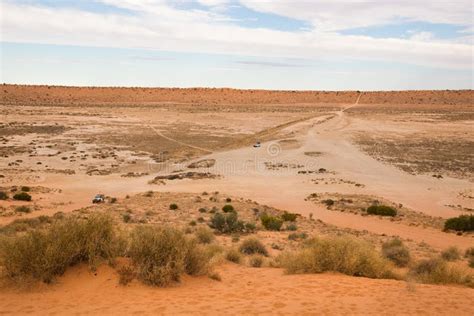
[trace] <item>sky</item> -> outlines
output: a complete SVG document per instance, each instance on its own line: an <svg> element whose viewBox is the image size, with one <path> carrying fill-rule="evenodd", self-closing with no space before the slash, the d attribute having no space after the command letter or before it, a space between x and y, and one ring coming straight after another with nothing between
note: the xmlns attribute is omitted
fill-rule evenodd
<svg viewBox="0 0 474 316"><path fill-rule="evenodd" d="M438 1L434 0L323 1L279 0L23 0L0 0L0 56L1 62L0 81L4 83L90 86L203 87L226 87L251 89L320 90L400 90L423 89L474 89L474 45L473 0Z"/></svg>

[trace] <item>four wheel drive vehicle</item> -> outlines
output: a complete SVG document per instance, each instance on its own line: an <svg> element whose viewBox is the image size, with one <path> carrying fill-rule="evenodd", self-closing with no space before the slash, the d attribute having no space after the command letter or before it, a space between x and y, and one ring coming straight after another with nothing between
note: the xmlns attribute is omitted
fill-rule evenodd
<svg viewBox="0 0 474 316"><path fill-rule="evenodd" d="M105 196L102 194L98 194L93 198L92 203L101 203L105 202Z"/></svg>
<svg viewBox="0 0 474 316"><path fill-rule="evenodd" d="M258 148L262 146L261 145L260 141L257 141L253 146L254 148Z"/></svg>

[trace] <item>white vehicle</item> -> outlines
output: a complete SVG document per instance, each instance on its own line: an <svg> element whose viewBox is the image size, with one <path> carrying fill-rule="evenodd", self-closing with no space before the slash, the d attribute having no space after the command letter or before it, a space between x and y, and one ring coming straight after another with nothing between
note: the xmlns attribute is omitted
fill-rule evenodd
<svg viewBox="0 0 474 316"><path fill-rule="evenodd" d="M105 196L102 194L98 194L93 198L92 203L101 203L105 202Z"/></svg>
<svg viewBox="0 0 474 316"><path fill-rule="evenodd" d="M254 148L258 148L262 146L261 145L260 141L257 141L253 146Z"/></svg>

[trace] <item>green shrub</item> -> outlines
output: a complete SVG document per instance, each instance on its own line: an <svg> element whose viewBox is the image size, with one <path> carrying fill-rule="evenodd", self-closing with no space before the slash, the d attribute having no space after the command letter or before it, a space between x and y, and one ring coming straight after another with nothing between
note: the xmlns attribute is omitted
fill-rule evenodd
<svg viewBox="0 0 474 316"><path fill-rule="evenodd" d="M226 206L225 204L222 208L222 211L226 213L231 212L235 211L234 210L234 207L232 205L228 204Z"/></svg>
<svg viewBox="0 0 474 316"><path fill-rule="evenodd" d="M249 233L252 233L256 231L256 225L253 223L245 223L245 231Z"/></svg>
<svg viewBox="0 0 474 316"><path fill-rule="evenodd" d="M263 226L268 230L274 231L278 231L280 230L283 223L283 219L282 221L280 218L272 216L266 214L262 214L260 218L261 221Z"/></svg>
<svg viewBox="0 0 474 316"><path fill-rule="evenodd" d="M173 203L169 205L169 209L172 210L177 210L178 209L178 205L174 203Z"/></svg>
<svg viewBox="0 0 474 316"><path fill-rule="evenodd" d="M286 212L286 210L281 216L282 220L284 221L288 221L292 222L296 221L298 214Z"/></svg>
<svg viewBox="0 0 474 316"><path fill-rule="evenodd" d="M418 264L411 269L410 273L414 278L423 283L442 284L459 284L474 287L474 282L473 275L466 271L456 266L450 265L444 260L441 258L433 258L420 261Z"/></svg>
<svg viewBox="0 0 474 316"><path fill-rule="evenodd" d="M21 189L21 191L25 192L29 192L30 191L30 187L26 186L22 186Z"/></svg>
<svg viewBox="0 0 474 316"><path fill-rule="evenodd" d="M0 200L7 200L8 198L8 194L6 192L2 191L0 191Z"/></svg>
<svg viewBox="0 0 474 316"><path fill-rule="evenodd" d="M210 226L218 231L222 233L228 233L239 232L243 231L244 227L244 223L238 219L237 213L231 212L226 214L216 213L212 216Z"/></svg>
<svg viewBox="0 0 474 316"><path fill-rule="evenodd" d="M391 207L383 205L373 205L371 206L366 209L367 213L372 215L389 216L393 217L397 215L397 210Z"/></svg>
<svg viewBox="0 0 474 316"><path fill-rule="evenodd" d="M396 238L390 241L386 242L382 245L382 253L384 257L395 263L398 267L403 267L407 266L411 259L411 256L409 250L403 243L400 239Z"/></svg>
<svg viewBox="0 0 474 316"><path fill-rule="evenodd" d="M249 265L252 267L259 268L263 265L264 261L264 257L260 255L254 255L249 258Z"/></svg>
<svg viewBox="0 0 474 316"><path fill-rule="evenodd" d="M294 224L290 224L286 226L286 230L291 231L295 231L299 228Z"/></svg>
<svg viewBox="0 0 474 316"><path fill-rule="evenodd" d="M441 252L441 256L444 260L449 261L455 261L460 259L462 257L458 248L454 246L451 247L450 247Z"/></svg>
<svg viewBox="0 0 474 316"><path fill-rule="evenodd" d="M255 238L249 238L245 240L244 240L240 246L239 249L240 252L246 254L260 254L266 256L268 256L268 252L265 247L261 241Z"/></svg>
<svg viewBox="0 0 474 316"><path fill-rule="evenodd" d="M31 211L31 209L27 206L19 206L15 208L15 212L28 213L32 212Z"/></svg>
<svg viewBox="0 0 474 316"><path fill-rule="evenodd" d="M18 282L30 280L39 280L49 283L58 275L62 275L69 266L82 262L88 262L91 268L95 268L99 260L104 259L112 261L119 252L121 243L114 228L111 217L103 214L96 214L85 220L71 218L56 222L46 230L30 231L23 235L6 238L1 244L0 251L0 263L6 276Z"/></svg>
<svg viewBox="0 0 474 316"><path fill-rule="evenodd" d="M236 249L232 248L226 252L226 257L225 255L226 260L227 260L234 263L240 263L241 259L241 253Z"/></svg>
<svg viewBox="0 0 474 316"><path fill-rule="evenodd" d="M372 278L389 278L393 277L389 262L380 255L370 244L354 239L347 237L335 237L337 238L312 239L305 243L301 250L284 253L277 258L281 266L286 269L287 273L293 274L298 273L321 273L327 271L332 271L354 276L360 276Z"/></svg>
<svg viewBox="0 0 474 316"><path fill-rule="evenodd" d="M200 227L196 229L195 235L199 243L206 244L208 244L212 242L215 238L214 234L213 233L209 228L205 227Z"/></svg>
<svg viewBox="0 0 474 316"><path fill-rule="evenodd" d="M31 201L32 198L31 197L28 193L24 192L19 192L21 193L16 193L13 197L13 199L17 200L26 201Z"/></svg>
<svg viewBox="0 0 474 316"><path fill-rule="evenodd" d="M460 215L460 216L453 218L447 219L445 223L444 228L445 230L466 231L473 231L474 229L474 215Z"/></svg>

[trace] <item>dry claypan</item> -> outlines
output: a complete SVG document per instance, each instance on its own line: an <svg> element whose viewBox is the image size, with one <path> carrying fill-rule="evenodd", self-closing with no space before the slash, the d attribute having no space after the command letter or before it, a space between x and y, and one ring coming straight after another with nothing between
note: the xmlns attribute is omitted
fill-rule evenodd
<svg viewBox="0 0 474 316"><path fill-rule="evenodd" d="M474 252L473 215L474 208L473 91L366 92L296 92L219 89L147 89L77 88L3 85L1 90L0 163L0 263L1 267L0 310L3 314L138 313L157 314L346 314L474 314ZM91 203L96 193L105 195L104 203Z"/></svg>

